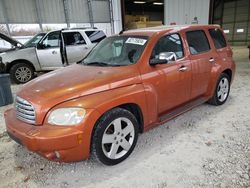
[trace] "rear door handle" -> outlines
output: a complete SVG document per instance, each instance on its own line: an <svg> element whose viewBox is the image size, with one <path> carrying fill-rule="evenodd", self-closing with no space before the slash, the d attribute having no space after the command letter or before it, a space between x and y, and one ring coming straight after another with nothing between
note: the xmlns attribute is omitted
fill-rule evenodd
<svg viewBox="0 0 250 188"><path fill-rule="evenodd" d="M56 51L52 51L52 54L57 54L57 52Z"/></svg>
<svg viewBox="0 0 250 188"><path fill-rule="evenodd" d="M214 63L215 61L215 59L214 58L210 58L209 61L210 63Z"/></svg>
<svg viewBox="0 0 250 188"><path fill-rule="evenodd" d="M181 66L179 69L180 72L184 72L188 70L188 67L184 66Z"/></svg>

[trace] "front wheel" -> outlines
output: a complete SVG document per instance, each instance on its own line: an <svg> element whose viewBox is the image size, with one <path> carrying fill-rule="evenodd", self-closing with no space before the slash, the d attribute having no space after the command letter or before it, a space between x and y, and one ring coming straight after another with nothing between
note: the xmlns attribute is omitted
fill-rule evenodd
<svg viewBox="0 0 250 188"><path fill-rule="evenodd" d="M108 165L114 165L119 163L126 159L130 155L134 148L136 144L138 136L138 123L134 115L130 112L124 109L120 108L115 108L103 115L101 119L97 123L92 140L92 153L93 157L102 163Z"/></svg>
<svg viewBox="0 0 250 188"><path fill-rule="evenodd" d="M222 73L219 78L217 82L216 88L213 97L207 102L213 105L221 105L225 103L229 95L230 89L230 78L227 74L223 73Z"/></svg>
<svg viewBox="0 0 250 188"><path fill-rule="evenodd" d="M10 75L11 79L14 83L21 84L25 83L29 81L34 78L34 71L33 67L32 67L29 65L25 63L18 63L14 65L13 65L10 70Z"/></svg>

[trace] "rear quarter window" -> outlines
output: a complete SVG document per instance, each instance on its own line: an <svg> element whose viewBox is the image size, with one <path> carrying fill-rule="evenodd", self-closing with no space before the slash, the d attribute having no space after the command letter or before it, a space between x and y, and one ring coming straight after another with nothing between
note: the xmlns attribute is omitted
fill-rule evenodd
<svg viewBox="0 0 250 188"><path fill-rule="evenodd" d="M94 30L92 31L85 31L85 32L87 36L90 40L92 43L97 43L101 41L105 38L106 38L106 37L105 33L101 30Z"/></svg>
<svg viewBox="0 0 250 188"><path fill-rule="evenodd" d="M193 31L190 31L186 32L187 41L189 46L190 53L194 55L197 54L203 53L209 51L210 49L209 43L205 33L203 30L197 30Z"/></svg>
<svg viewBox="0 0 250 188"><path fill-rule="evenodd" d="M218 49L223 48L227 46L226 41L223 35L221 30L217 29L209 29L209 32L212 39L217 50Z"/></svg>

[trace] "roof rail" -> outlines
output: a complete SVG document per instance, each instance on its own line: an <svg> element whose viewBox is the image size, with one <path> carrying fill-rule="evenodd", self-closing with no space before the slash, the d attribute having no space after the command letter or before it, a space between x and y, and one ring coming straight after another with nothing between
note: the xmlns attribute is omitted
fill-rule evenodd
<svg viewBox="0 0 250 188"><path fill-rule="evenodd" d="M62 30L68 30L81 29L99 29L96 27L73 27L71 28L62 28Z"/></svg>

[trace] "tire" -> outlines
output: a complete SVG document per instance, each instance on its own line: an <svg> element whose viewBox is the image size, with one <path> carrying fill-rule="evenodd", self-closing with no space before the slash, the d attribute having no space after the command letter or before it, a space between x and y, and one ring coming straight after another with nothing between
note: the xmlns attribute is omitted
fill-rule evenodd
<svg viewBox="0 0 250 188"><path fill-rule="evenodd" d="M10 77L12 81L13 82L17 84L22 84L27 82L34 78L34 68L29 65L25 63L18 63L16 64L11 67L9 73L10 71Z"/></svg>
<svg viewBox="0 0 250 188"><path fill-rule="evenodd" d="M104 114L96 124L92 138L92 144L91 148L92 154L93 159L106 165L116 165L124 160L130 155L134 148L136 144L138 137L139 126L137 120L133 114L127 110L120 108L114 108Z"/></svg>
<svg viewBox="0 0 250 188"><path fill-rule="evenodd" d="M208 103L216 106L224 104L226 102L230 92L230 76L229 78L228 74L222 73L219 78L216 85L216 89L215 89L213 97L208 101Z"/></svg>

